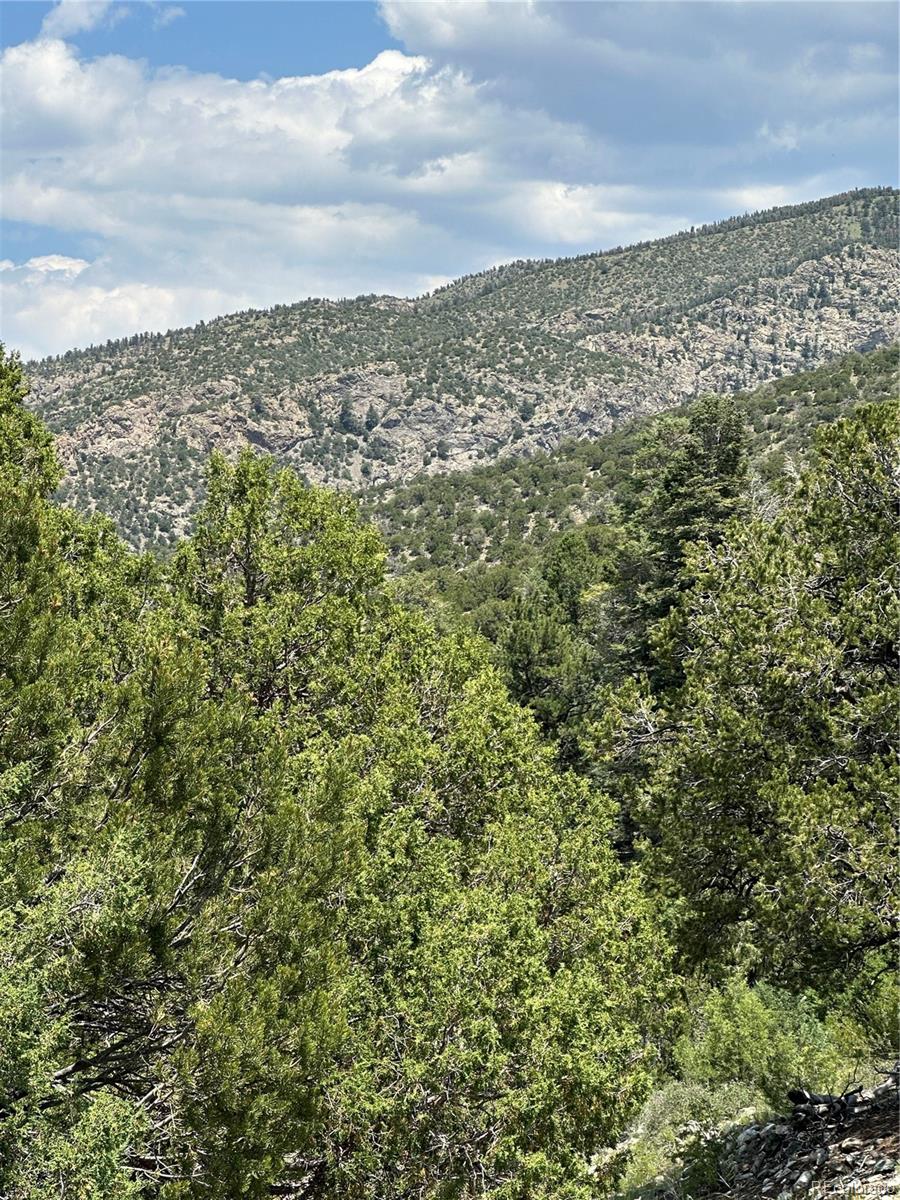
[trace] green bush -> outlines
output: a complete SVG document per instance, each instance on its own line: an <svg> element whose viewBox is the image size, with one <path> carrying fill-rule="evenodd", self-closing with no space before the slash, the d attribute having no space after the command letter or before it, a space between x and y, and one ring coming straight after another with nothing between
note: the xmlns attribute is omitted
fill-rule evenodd
<svg viewBox="0 0 900 1200"><path fill-rule="evenodd" d="M776 1107L785 1107L787 1090L797 1084L815 1090L840 1091L849 1086L863 1069L866 1058L865 1041L852 1017L822 1019L812 996L793 994L765 984L752 986L735 977L722 988L709 992L695 1015L693 1028L676 1043L675 1056L685 1081L711 1086L737 1082L755 1090Z"/></svg>
<svg viewBox="0 0 900 1200"><path fill-rule="evenodd" d="M649 1096L625 1141L597 1156L596 1173L601 1179L618 1179L618 1193L631 1198L655 1191L663 1182L678 1195L690 1196L727 1185L720 1175L724 1141L731 1130L786 1110L786 1089L798 1084L813 1090L839 1092L873 1078L870 1064L883 1048L871 1040L877 1010L890 1030L895 1009L889 1001L894 982L886 977L873 998L868 992L865 1000L850 993L823 1017L813 995L795 995L765 984L751 985L737 976L722 987L705 992L693 1005L687 1028L675 1047L675 1058L683 1078L669 1081Z"/></svg>

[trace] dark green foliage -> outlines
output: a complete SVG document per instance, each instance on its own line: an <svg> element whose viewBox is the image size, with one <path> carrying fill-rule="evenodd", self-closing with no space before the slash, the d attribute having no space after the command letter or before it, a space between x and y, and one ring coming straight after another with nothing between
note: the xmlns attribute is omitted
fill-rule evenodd
<svg viewBox="0 0 900 1200"><path fill-rule="evenodd" d="M0 359L0 1122L0 1195L17 1200L67 1193L87 1200L219 1198L587 1200L607 1193L625 1164L604 1152L646 1102L627 1182L667 1164L687 1119L716 1124L739 1106L778 1100L787 1081L841 1086L852 1062L894 1049L896 906L893 747L897 706L897 348L886 348L731 399L711 398L561 453L421 482L377 502L393 559L413 567L389 582L383 543L349 497L312 489L265 456L212 457L194 533L163 562L128 551L104 519L82 520L50 499L60 477L49 434L23 406L26 387L16 359ZM648 1092L667 1077L668 1118Z"/></svg>
<svg viewBox="0 0 900 1200"><path fill-rule="evenodd" d="M449 541L450 565L471 575L501 560L502 548L509 539L522 539L517 551L520 561L530 560L558 532L583 521L616 523L618 509L629 513L638 502L641 485L634 461L646 436L664 453L668 417L636 422L598 440L569 443L552 454L536 455L524 461L506 458L489 467L422 478L404 487L369 491L360 497L364 512L379 525L387 538L394 570L432 568L426 548L430 540L443 534ZM894 345L866 354L850 354L828 366L788 377L734 398L735 417L740 420L751 470L772 490L783 493L807 456L815 428L852 412L857 405L896 395L898 384L898 347ZM435 573L436 579L451 586L450 573ZM683 409L671 415L682 418L688 410Z"/></svg>
<svg viewBox="0 0 900 1200"><path fill-rule="evenodd" d="M585 654L557 606L538 595L516 597L506 609L497 642L499 653L505 669L505 679L513 696L531 707L545 731L561 735L561 727L570 716L570 699L584 665Z"/></svg>
<svg viewBox="0 0 900 1200"><path fill-rule="evenodd" d="M898 540L897 405L872 405L821 433L815 461L773 524L758 520L728 526L722 545L695 548L688 567L696 582L658 633L659 644L682 663L684 684L661 699L653 722L660 732L642 802L642 819L654 836L650 858L659 881L685 899L683 945L700 961L731 954L774 980L832 982L865 968L877 973L897 935L894 867L896 852L893 743L898 691L896 631Z"/></svg>
<svg viewBox="0 0 900 1200"><path fill-rule="evenodd" d="M415 594L445 623L462 618L494 642L511 691L538 714L543 727L560 742L565 762L578 762L580 731L599 703L597 689L603 684L615 688L634 671L649 671L656 687L675 680L679 672L677 647L655 647L651 630L694 579L685 568L686 549L695 541L714 546L728 517L752 507L769 512L781 504L809 453L813 430L862 403L896 395L898 349L890 346L866 356L853 354L830 367L782 380L747 397L703 399L688 408L618 431L597 443L578 443L553 456L424 480L401 490L373 510L387 532L394 563L419 546L409 568L422 577L414 588L409 572L404 576L403 595ZM509 533L521 510L530 508L528 532L517 540ZM573 509L593 514L573 529L571 511L555 502L562 495L572 498ZM465 528L479 532L476 562L460 539ZM774 454L781 456L778 474L773 469Z"/></svg>
<svg viewBox="0 0 900 1200"><path fill-rule="evenodd" d="M684 411L614 435L606 445L574 448L565 463L599 461L609 482L604 516L535 544L525 543L510 566L476 564L457 575L431 567L419 592L445 622L461 613L492 640L512 693L535 712L562 760L601 782L621 803L620 848L632 855L643 832L650 835L648 858L673 918L681 912L679 941L688 959L699 966L718 958L791 985L809 979L839 990L864 969L877 975L894 934L888 865L894 852L887 748L897 695L892 623L896 618L896 434L897 347L890 347L772 385L745 399L703 399ZM459 483L504 493L538 467L533 462ZM431 487L452 497L450 479L419 485L425 497ZM776 476L770 469L775 445L785 468ZM807 444L819 421L815 454Z"/></svg>
<svg viewBox="0 0 900 1200"><path fill-rule="evenodd" d="M685 564L688 547L696 543L715 546L728 519L745 505L746 463L745 439L740 414L733 399L707 396L694 404L685 418L664 418L646 429L635 459L632 481L634 500L626 538L616 559L605 575L605 586L591 617L595 627L606 634L599 679L612 683L622 676L650 672L659 687L667 667L651 644L654 628L694 581Z"/></svg>

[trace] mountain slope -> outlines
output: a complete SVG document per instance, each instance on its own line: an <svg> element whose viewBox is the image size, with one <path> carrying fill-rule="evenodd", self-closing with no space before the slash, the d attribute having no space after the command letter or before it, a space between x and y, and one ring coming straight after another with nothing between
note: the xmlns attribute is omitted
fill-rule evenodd
<svg viewBox="0 0 900 1200"><path fill-rule="evenodd" d="M409 484L369 489L361 495L362 512L378 525L388 545L395 572L488 566L522 560L561 530L602 515L611 505L628 510L633 502L632 466L643 435L656 417L630 423L598 439L567 442L557 450L523 459L507 456L489 465L422 478ZM896 344L865 354L852 353L822 367L770 382L736 399L748 433L749 456L754 473L775 487L786 471L793 476L807 455L815 431L820 425L850 415L859 404L894 399L900 394L900 351Z"/></svg>
<svg viewBox="0 0 900 1200"><path fill-rule="evenodd" d="M549 451L568 438L596 437L632 417L671 407L701 392L740 390L855 349L871 349L893 338L897 303L897 192L873 188L732 220L631 248L557 261L516 263L467 278L418 301L368 296L346 302L317 301L237 314L164 335L142 335L31 365L34 407L57 434L69 473L63 496L78 507L109 512L134 545L165 544L185 526L200 496L203 463L214 445L231 452L247 441L272 452L313 481L346 487L409 480L420 474L463 468L506 452Z"/></svg>

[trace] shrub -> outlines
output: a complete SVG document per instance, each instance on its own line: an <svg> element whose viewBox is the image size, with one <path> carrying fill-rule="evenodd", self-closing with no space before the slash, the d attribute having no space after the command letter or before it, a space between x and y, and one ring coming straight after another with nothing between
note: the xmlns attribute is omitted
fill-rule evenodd
<svg viewBox="0 0 900 1200"><path fill-rule="evenodd" d="M753 986L736 977L721 988L708 993L696 1015L693 1028L676 1043L675 1055L685 1081L712 1086L734 1082L753 1088L775 1106L784 1106L788 1089L798 1084L816 1090L842 1090L853 1082L863 1064L863 1040L852 1018L824 1020L819 1014L813 996L795 995L765 984Z"/></svg>

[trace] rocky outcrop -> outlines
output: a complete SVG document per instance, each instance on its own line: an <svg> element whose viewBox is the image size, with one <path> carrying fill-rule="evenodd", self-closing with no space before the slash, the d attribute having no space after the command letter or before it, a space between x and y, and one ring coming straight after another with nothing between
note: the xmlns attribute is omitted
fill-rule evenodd
<svg viewBox="0 0 900 1200"><path fill-rule="evenodd" d="M649 1193L656 1200L684 1200L689 1193L697 1197L729 1197L733 1200L800 1200L804 1197L900 1196L900 1077L896 1066L877 1087L842 1096L812 1096L799 1092L791 1094L797 1099L792 1112L783 1118L736 1128L723 1135L686 1130L689 1139L694 1134L693 1154L714 1154L716 1183L692 1188L693 1163L687 1153L682 1175Z"/></svg>
<svg viewBox="0 0 900 1200"><path fill-rule="evenodd" d="M594 439L627 420L663 410L704 392L734 392L825 363L849 351L894 340L898 308L895 195L875 190L771 213L642 246L582 258L530 264L469 279L415 302L372 296L344 302L318 301L239 314L164 335L142 335L30 366L34 407L58 435L68 475L63 498L81 508L107 511L135 546L167 542L184 531L202 493L203 466L213 447L231 455L246 444L273 454L312 482L356 490L474 466L500 456L553 450L566 439Z"/></svg>

